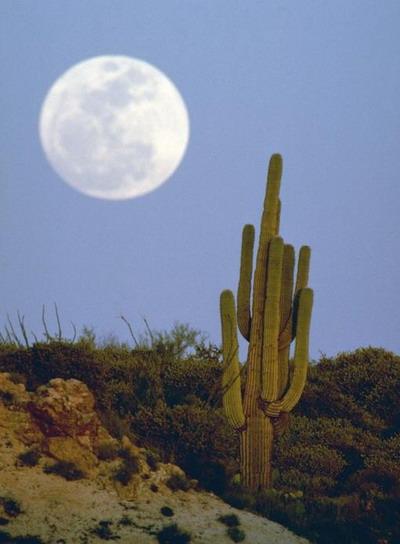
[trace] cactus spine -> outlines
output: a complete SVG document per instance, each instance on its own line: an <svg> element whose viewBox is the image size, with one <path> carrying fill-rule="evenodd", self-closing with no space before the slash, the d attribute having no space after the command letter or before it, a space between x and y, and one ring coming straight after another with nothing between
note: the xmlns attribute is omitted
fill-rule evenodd
<svg viewBox="0 0 400 544"><path fill-rule="evenodd" d="M240 456L242 483L249 489L255 490L271 487L271 458L274 437L284 429L288 414L298 402L305 386L308 363L308 345L313 296L312 290L307 287L310 257L310 248L304 245L299 252L296 280L294 285L295 256L293 246L284 243L279 234L279 226L281 205L279 195L282 167L282 157L276 153L270 160L255 269L253 277L253 254L255 231L253 225L245 225L242 236L240 275L237 297L237 313L233 293L227 289L221 293L220 304L224 365L222 384L224 411L229 422L240 434ZM241 393L241 369L238 356L237 326L249 344L244 399ZM294 371L290 372L289 362L290 344L295 338Z"/></svg>

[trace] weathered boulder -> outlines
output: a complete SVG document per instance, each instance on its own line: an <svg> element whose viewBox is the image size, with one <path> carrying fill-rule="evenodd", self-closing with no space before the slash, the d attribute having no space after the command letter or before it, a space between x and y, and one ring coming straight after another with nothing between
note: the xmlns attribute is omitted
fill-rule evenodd
<svg viewBox="0 0 400 544"><path fill-rule="evenodd" d="M101 425L95 409L95 399L85 384L75 379L64 380L59 378L55 378L45 385L39 387L33 395L28 407L30 412L37 422L44 435L48 437L62 436L66 437L79 438L89 447L97 435Z"/></svg>
<svg viewBox="0 0 400 544"><path fill-rule="evenodd" d="M58 460L73 464L78 469L87 476L91 476L96 474L95 468L98 464L98 458L89 449L81 445L73 437L48 437L46 444L46 451L48 455Z"/></svg>

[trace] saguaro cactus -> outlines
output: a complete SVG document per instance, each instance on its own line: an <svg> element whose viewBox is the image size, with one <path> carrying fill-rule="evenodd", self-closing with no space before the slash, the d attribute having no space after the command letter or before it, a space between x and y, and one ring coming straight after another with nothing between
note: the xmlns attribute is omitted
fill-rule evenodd
<svg viewBox="0 0 400 544"><path fill-rule="evenodd" d="M284 429L288 414L298 402L305 386L308 363L308 347L310 323L314 291L307 287L310 256L310 247L304 246L300 248L295 285L294 280L295 255L293 247L284 243L279 234L280 204L279 195L282 167L282 157L276 153L270 160L255 271L253 277L253 252L255 233L253 225L244 225L242 240L240 277L237 295L237 314L233 292L229 290L222 291L220 300L224 365L222 384L224 411L229 422L240 435L240 455L242 484L253 491L271 486L271 458L274 437ZM241 392L241 368L238 356L237 325L244 338L249 342L244 399ZM289 364L290 344L296 338L293 367ZM251 307L251 291L253 299Z"/></svg>

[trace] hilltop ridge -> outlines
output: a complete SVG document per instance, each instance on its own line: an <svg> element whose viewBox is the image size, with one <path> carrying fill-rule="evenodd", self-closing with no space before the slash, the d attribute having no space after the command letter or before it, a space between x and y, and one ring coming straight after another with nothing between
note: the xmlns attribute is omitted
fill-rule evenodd
<svg viewBox="0 0 400 544"><path fill-rule="evenodd" d="M187 479L183 471L175 465L160 463L151 451L138 447L126 436L119 440L111 436L101 423L95 409L95 398L85 384L78 380L57 378L31 392L10 373L0 373L0 539L2 543L23 542L31 544L94 543L106 540L143 544L158 542L232 543L225 524L217 519L222 516L235 516L240 524L236 533L245 535L244 542L255 544L281 542L297 544L308 542L276 523L247 512L240 511L226 504L213 494L198 490L196 481Z"/></svg>

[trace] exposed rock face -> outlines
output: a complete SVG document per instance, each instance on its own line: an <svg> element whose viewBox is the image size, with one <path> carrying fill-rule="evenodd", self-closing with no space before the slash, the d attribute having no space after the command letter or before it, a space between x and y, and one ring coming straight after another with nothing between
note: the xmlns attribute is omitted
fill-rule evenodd
<svg viewBox="0 0 400 544"><path fill-rule="evenodd" d="M25 535L29 542L81 544L96 544L106 537L123 543L157 544L157 531L166 525L177 523L181 529L191 531L193 544L228 544L232 541L217 517L236 512L246 535L246 541L255 544L281 544L306 544L305 540L297 537L279 525L249 513L236 511L212 494L194 491L172 491L167 484L172 474L184 475L183 471L174 465L164 464L151 468L147 462L146 451L138 447L125 437L120 441L113 438L101 424L94 408L96 401L86 385L76 380L53 379L34 393L27 392L24 386L14 382L10 374L0 372L0 542L15 542L14 537ZM66 472L46 470L60 463L74 468L80 479L69 478ZM165 518L161 511L169 506L172 518Z"/></svg>
<svg viewBox="0 0 400 544"><path fill-rule="evenodd" d="M96 437L100 426L100 421L94 409L95 405L95 399L85 384L75 379L64 380L57 378L52 380L46 385L39 387L33 395L28 407L41 429L44 435L49 437L60 436L68 436L73 438L86 437L91 441Z"/></svg>

